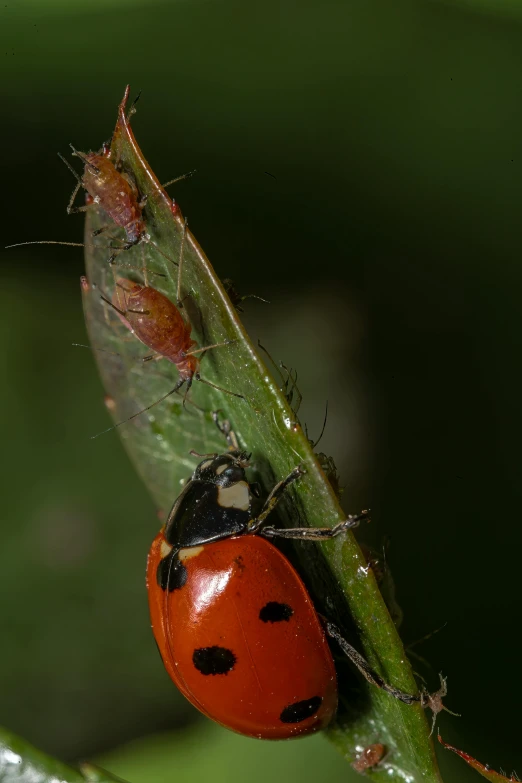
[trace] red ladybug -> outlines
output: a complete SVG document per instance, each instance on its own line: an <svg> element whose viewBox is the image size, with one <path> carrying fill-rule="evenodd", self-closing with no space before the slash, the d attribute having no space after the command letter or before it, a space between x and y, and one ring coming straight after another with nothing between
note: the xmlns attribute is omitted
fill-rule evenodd
<svg viewBox="0 0 522 783"><path fill-rule="evenodd" d="M267 538L326 539L357 525L365 515L350 518L333 528L274 529L262 525L288 485L305 472L298 467L272 490L259 515L253 518L251 508L255 486L248 483L245 474L249 456L236 448L222 455L210 455L201 462L171 510L166 523L154 541L148 558L147 581L153 632L166 669L177 687L197 709L222 725L244 735L266 739L285 739L309 734L326 727L337 709L337 684L335 668L326 633L301 578L284 555ZM326 631L335 638L367 679L406 702L419 701L421 697L404 694L385 684L329 622L325 624Z"/></svg>

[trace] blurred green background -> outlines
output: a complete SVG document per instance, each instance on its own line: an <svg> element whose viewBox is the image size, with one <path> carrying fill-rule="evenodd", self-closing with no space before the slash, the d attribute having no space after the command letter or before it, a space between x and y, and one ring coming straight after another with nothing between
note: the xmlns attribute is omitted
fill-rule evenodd
<svg viewBox="0 0 522 783"><path fill-rule="evenodd" d="M144 153L162 181L197 167L198 175L173 190L197 237L221 277L232 277L241 292L263 295L272 303L247 302L248 331L299 373L303 418L316 435L329 399L329 422L320 448L334 457L343 479L345 510L374 509L370 538L378 549L389 536L388 556L405 616L402 635L407 644L446 623L444 629L417 649L434 667L416 666L435 685L439 669L450 678L447 704L463 717L440 716L443 737L494 766L522 770L520 735L520 486L522 427L520 209L522 197L522 3L429 2L421 0L266 0L262 4L227 0L62 2L13 0L0 6L3 243L41 239L82 241L83 219L64 212L74 181L55 153L98 148L110 136L125 83L143 92L133 124ZM92 441L88 437L109 425L91 354L70 344L85 341L78 279L83 270L82 249L36 246L2 251L1 307L2 523L0 529L0 722L62 758L100 757L104 765L134 783L191 780L240 778L282 780L357 779L322 737L277 745L241 739L202 720L181 698L164 673L150 632L144 585L145 557L160 520L114 434ZM460 761L441 753L445 782L475 780Z"/></svg>

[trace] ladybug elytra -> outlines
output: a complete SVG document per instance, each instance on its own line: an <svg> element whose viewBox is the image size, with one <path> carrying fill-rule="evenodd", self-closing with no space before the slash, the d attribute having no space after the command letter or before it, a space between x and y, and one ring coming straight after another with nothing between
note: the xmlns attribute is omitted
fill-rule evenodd
<svg viewBox="0 0 522 783"><path fill-rule="evenodd" d="M300 466L274 487L257 517L251 513L255 486L247 481L248 454L234 447L228 453L206 455L175 502L164 526L153 542L148 558L147 583L153 632L166 669L177 687L197 709L222 725L244 735L266 739L285 739L306 735L322 729L331 721L337 709L337 686L336 671L326 635L332 636L367 679L408 704L422 698L404 693L386 684L328 621L322 624L303 581L292 565L269 539L279 537L323 541L358 525L367 513L351 517L333 528L276 529L263 524L287 487L305 472ZM226 432L231 443L231 430Z"/></svg>

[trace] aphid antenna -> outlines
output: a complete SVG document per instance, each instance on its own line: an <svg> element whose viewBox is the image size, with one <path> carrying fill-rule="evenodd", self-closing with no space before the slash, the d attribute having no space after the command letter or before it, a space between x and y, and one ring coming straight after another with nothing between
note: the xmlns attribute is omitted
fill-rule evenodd
<svg viewBox="0 0 522 783"><path fill-rule="evenodd" d="M438 633L446 627L448 623L446 621L439 627L429 632L423 636L410 643L406 645L406 650L409 651L414 647L428 640Z"/></svg>
<svg viewBox="0 0 522 783"><path fill-rule="evenodd" d="M15 247L38 244L48 244L87 248L92 249L101 248L110 249L114 249L114 245L98 245L86 243L81 243L47 240L38 240L12 244L4 247L8 249ZM167 278L166 274L145 267L122 263L113 263L112 266L120 268L143 272L145 270L151 274L160 277Z"/></svg>
<svg viewBox="0 0 522 783"><path fill-rule="evenodd" d="M166 182L166 183L161 184L161 188L165 188L179 181L187 179L193 177L197 173L197 169L194 169Z"/></svg>
<svg viewBox="0 0 522 783"><path fill-rule="evenodd" d="M84 344L71 343L72 347L80 347L88 349L94 352L101 352L121 358L125 359L127 358L123 354L107 350L108 349L97 348ZM152 354L141 358L137 361L143 362L147 362L152 360L156 358L157 354Z"/></svg>
<svg viewBox="0 0 522 783"><path fill-rule="evenodd" d="M77 151L72 144L68 145L71 147L73 155L81 159L85 166L89 167L92 172L97 175L100 174L100 169L87 159L84 153Z"/></svg>
<svg viewBox="0 0 522 783"><path fill-rule="evenodd" d="M140 410L126 419L91 437L90 439L95 439L125 424L150 410L158 404L162 402L181 388L181 386L187 382L187 378L180 378L172 389L153 403ZM185 394L183 404L185 403Z"/></svg>
<svg viewBox="0 0 522 783"><path fill-rule="evenodd" d="M183 357L187 356L196 355L211 349L219 347L223 347L237 342L237 339L228 339L223 342L202 347L192 351L183 353Z"/></svg>
<svg viewBox="0 0 522 783"><path fill-rule="evenodd" d="M78 173L65 157L59 152L57 154L73 175L77 181L79 186L82 186L83 184L81 176ZM76 189L75 194L76 196L77 191Z"/></svg>
<svg viewBox="0 0 522 783"><path fill-rule="evenodd" d="M260 296L255 294L247 294L249 295L244 295L240 297L240 301L243 301L247 299L251 299L254 298L265 303L270 304L271 304L271 302Z"/></svg>
<svg viewBox="0 0 522 783"><path fill-rule="evenodd" d="M37 241L29 241L20 243L16 243L6 246L5 245L5 249L21 246L39 244L49 244L69 246L78 247L96 247L93 245L86 245L82 243L68 242L61 241L43 240Z"/></svg>

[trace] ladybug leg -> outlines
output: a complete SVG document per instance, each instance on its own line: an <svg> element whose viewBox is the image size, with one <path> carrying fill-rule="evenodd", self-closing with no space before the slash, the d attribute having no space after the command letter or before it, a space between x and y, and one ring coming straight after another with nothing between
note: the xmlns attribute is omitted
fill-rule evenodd
<svg viewBox="0 0 522 783"><path fill-rule="evenodd" d="M248 528L249 533L256 532L262 525L267 517L277 504L289 485L301 477L307 471L301 466L297 466L287 477L275 485L264 504L260 514L249 523Z"/></svg>
<svg viewBox="0 0 522 783"><path fill-rule="evenodd" d="M260 531L260 535L269 538L280 538L304 540L327 540L335 537L351 529L357 528L361 521L369 520L369 511L364 511L357 515L349 516L347 519L331 528L284 528L280 529L267 527Z"/></svg>
<svg viewBox="0 0 522 783"><path fill-rule="evenodd" d="M329 621L325 619L324 624L325 629L329 636L336 641L344 653L364 677L369 682L406 704L412 704L418 702L424 706L426 702L425 696L420 694L415 695L406 693L388 684L375 672L371 668L367 661L359 654L355 648L345 640L337 626Z"/></svg>

